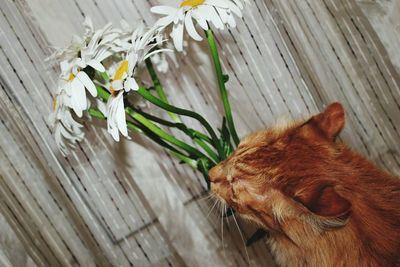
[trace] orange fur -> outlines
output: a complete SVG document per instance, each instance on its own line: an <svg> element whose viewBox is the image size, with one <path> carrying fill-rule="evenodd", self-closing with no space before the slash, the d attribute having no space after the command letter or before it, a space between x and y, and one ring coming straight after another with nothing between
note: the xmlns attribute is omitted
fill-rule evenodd
<svg viewBox="0 0 400 267"><path fill-rule="evenodd" d="M344 126L344 111L340 103L333 103L324 112L312 117L307 121L256 132L243 139L236 151L227 159L210 170L211 189L242 216L269 230L271 234L268 242L277 263L282 266L400 266L400 180L379 169L362 156L354 152L345 145L334 140Z"/></svg>

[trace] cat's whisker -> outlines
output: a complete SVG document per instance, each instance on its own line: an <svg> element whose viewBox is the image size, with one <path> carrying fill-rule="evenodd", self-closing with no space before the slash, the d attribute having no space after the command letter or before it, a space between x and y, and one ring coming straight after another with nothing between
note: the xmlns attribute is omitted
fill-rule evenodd
<svg viewBox="0 0 400 267"><path fill-rule="evenodd" d="M246 243L244 237L237 221L236 218L235 214L232 214L234 221L239 232L240 236L242 240L246 255L249 265L250 266L252 266L248 252L246 245Z"/></svg>
<svg viewBox="0 0 400 267"><path fill-rule="evenodd" d="M215 197L215 193L214 193L210 191L206 196L199 198L198 197L198 201L207 201L213 199Z"/></svg>
<svg viewBox="0 0 400 267"><path fill-rule="evenodd" d="M226 256L224 242L224 232L223 225L224 227L223 221L224 209L225 203L221 202L222 206L221 207L221 240L223 252L223 255L226 260L227 257Z"/></svg>
<svg viewBox="0 0 400 267"><path fill-rule="evenodd" d="M205 219L207 219L210 215L214 209L220 201L217 199L215 199L214 203L210 210L206 216Z"/></svg>

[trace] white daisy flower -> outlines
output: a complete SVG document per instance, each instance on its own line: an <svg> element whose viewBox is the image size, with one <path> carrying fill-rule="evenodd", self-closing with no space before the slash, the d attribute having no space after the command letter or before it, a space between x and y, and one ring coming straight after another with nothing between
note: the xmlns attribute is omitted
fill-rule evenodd
<svg viewBox="0 0 400 267"><path fill-rule="evenodd" d="M127 55L127 58L120 62L113 75L112 74L112 79L109 85L109 90L111 94L107 102L107 108L105 114L107 117L107 122L108 132L111 134L115 141L119 141L119 131L123 136L128 137L127 127L126 122L125 109L123 99L123 93L132 90L137 90L139 87L136 81L133 76L134 69L137 63L137 55L132 52Z"/></svg>
<svg viewBox="0 0 400 267"><path fill-rule="evenodd" d="M59 91L64 89L70 99L67 105L72 108L78 117L82 116L83 111L87 109L87 105L88 101L86 95L86 88L93 97L97 97L97 91L93 82L84 69L89 66L99 72L104 72L105 68L101 62L107 58L116 53L127 50L128 41L131 34L124 30L114 29L108 24L100 30L94 31L90 20L85 20L85 24L86 32L84 37L81 42L75 41L71 47L58 55L65 58L60 65L61 70L60 85Z"/></svg>
<svg viewBox="0 0 400 267"><path fill-rule="evenodd" d="M208 30L210 21L217 29L224 29L224 26L227 25L232 28L236 26L234 15L242 18L243 0L184 0L178 7L164 6L156 6L151 8L151 12L158 14L164 15L164 17L159 19L156 23L156 25L163 28L173 24L171 34L175 47L179 52L183 51L183 37L184 30L185 28L190 37L197 41L201 41L203 39L196 30L193 22L193 18L202 29Z"/></svg>
<svg viewBox="0 0 400 267"><path fill-rule="evenodd" d="M111 94L107 104L107 117L108 131L116 141L119 141L119 131L123 136L127 137L128 135L126 123L125 109L123 99L123 93L133 90L138 90L139 86L135 80L134 75L138 65L142 64L149 57L164 50L156 50L152 51L161 41L160 33L156 28L152 28L146 32L144 28L140 27L132 33L131 40L131 46L126 54L124 59L119 63L117 67L110 67L110 72L112 72L111 79L108 88Z"/></svg>
<svg viewBox="0 0 400 267"><path fill-rule="evenodd" d="M63 61L60 65L62 71L59 83L59 91L65 91L68 101L66 101L66 105L74 110L75 114L79 117L82 117L82 112L87 109L88 105L88 100L86 96L86 88L92 96L97 97L97 91L93 82L87 74L83 71L74 63L68 63L67 61Z"/></svg>
<svg viewBox="0 0 400 267"><path fill-rule="evenodd" d="M133 77L133 73L137 63L138 56L134 52L130 52L124 60L120 62L117 68L112 76L112 79L110 83L109 90L113 96L117 94L114 92L117 92L121 90L125 90L125 92L129 92L131 90L138 90L138 85Z"/></svg>
<svg viewBox="0 0 400 267"><path fill-rule="evenodd" d="M75 148L76 142L83 140L84 134L81 129L83 126L79 123L75 121L69 109L65 104L68 100L68 97L63 90L54 98L53 109L53 113L49 117L49 123L52 128L56 143L59 149L64 156L66 156L69 154L69 150Z"/></svg>

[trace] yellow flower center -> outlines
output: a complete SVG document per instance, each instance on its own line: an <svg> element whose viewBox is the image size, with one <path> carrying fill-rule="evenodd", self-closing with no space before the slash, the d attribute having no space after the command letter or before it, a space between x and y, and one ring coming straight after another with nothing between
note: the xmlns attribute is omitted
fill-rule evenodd
<svg viewBox="0 0 400 267"><path fill-rule="evenodd" d="M114 76L113 80L121 80L123 76L128 70L128 60L125 60L121 62Z"/></svg>
<svg viewBox="0 0 400 267"><path fill-rule="evenodd" d="M198 6L203 4L206 1L204 0L186 0L182 2L179 7L181 8L185 6L191 7L194 8Z"/></svg>
<svg viewBox="0 0 400 267"><path fill-rule="evenodd" d="M128 65L129 67L128 60L123 60L120 64L115 74L114 75L113 80L121 80L126 72L128 71ZM117 92L116 92L112 86L111 84L110 87L110 93L114 96L115 96L119 93Z"/></svg>
<svg viewBox="0 0 400 267"><path fill-rule="evenodd" d="M72 73L71 72L68 78L69 81L72 81L75 77L76 76Z"/></svg>

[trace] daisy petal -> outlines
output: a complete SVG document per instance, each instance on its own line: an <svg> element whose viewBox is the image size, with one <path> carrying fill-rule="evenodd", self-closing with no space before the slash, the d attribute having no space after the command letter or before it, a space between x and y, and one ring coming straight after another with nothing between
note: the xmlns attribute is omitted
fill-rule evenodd
<svg viewBox="0 0 400 267"><path fill-rule="evenodd" d="M157 22L155 24L156 26L163 27L167 26L173 22L175 18L173 15L168 15L170 16L166 16L157 20Z"/></svg>
<svg viewBox="0 0 400 267"><path fill-rule="evenodd" d="M183 50L183 31L184 27L183 22L181 22L177 24L174 24L173 29L171 33L171 36L173 39L174 44L177 51L182 52Z"/></svg>
<svg viewBox="0 0 400 267"><path fill-rule="evenodd" d="M188 33L194 40L199 41L203 40L203 39L197 32L194 26L190 12L188 12L185 18L185 26Z"/></svg>
<svg viewBox="0 0 400 267"><path fill-rule="evenodd" d="M174 20L174 24L178 24L180 22L184 20L184 18L185 14L183 9L178 9L177 13L173 16L175 17Z"/></svg>
<svg viewBox="0 0 400 267"><path fill-rule="evenodd" d="M134 90L135 90L135 91L139 89L139 87L135 79L133 78L128 78L127 77L126 82L125 91ZM126 90L127 88L130 90Z"/></svg>
<svg viewBox="0 0 400 267"><path fill-rule="evenodd" d="M225 8L229 8L228 3L226 3L230 1L220 0L208 0L206 1L207 5L218 7Z"/></svg>
<svg viewBox="0 0 400 267"><path fill-rule="evenodd" d="M209 29L206 19L202 17L202 15L198 13L197 9L194 9L192 12L192 16L197 22L203 30L207 30Z"/></svg>
<svg viewBox="0 0 400 267"><path fill-rule="evenodd" d="M209 6L203 6L209 16L210 21L213 23L216 28L222 30L224 29L224 25L220 17L214 8Z"/></svg>
<svg viewBox="0 0 400 267"><path fill-rule="evenodd" d="M72 107L78 116L81 117L82 115L82 110L85 110L87 106L86 94L84 85L82 83L79 79L74 79L71 83L71 92L70 103Z"/></svg>
<svg viewBox="0 0 400 267"><path fill-rule="evenodd" d="M117 104L116 102L117 107L116 108L116 112L115 116L116 124L118 128L122 135L127 136L128 134L127 129L125 112L124 108L123 97L122 98L123 94L122 91L116 98Z"/></svg>
<svg viewBox="0 0 400 267"><path fill-rule="evenodd" d="M122 90L123 88L123 84L122 80L114 80L114 82L113 80L111 84L113 89L113 90L118 91Z"/></svg>
<svg viewBox="0 0 400 267"><path fill-rule="evenodd" d="M150 9L150 10L152 13L164 15L170 15L176 13L177 9L177 8L172 7L168 6L155 6Z"/></svg>
<svg viewBox="0 0 400 267"><path fill-rule="evenodd" d="M78 78L90 93L93 97L96 97L97 95L97 91L95 86L93 82L89 77L84 71L80 71L76 76L77 80Z"/></svg>
<svg viewBox="0 0 400 267"><path fill-rule="evenodd" d="M90 60L87 64L88 65L95 69L96 70L100 72L104 72L105 70L104 66L100 63L100 61L93 59L94 60Z"/></svg>

